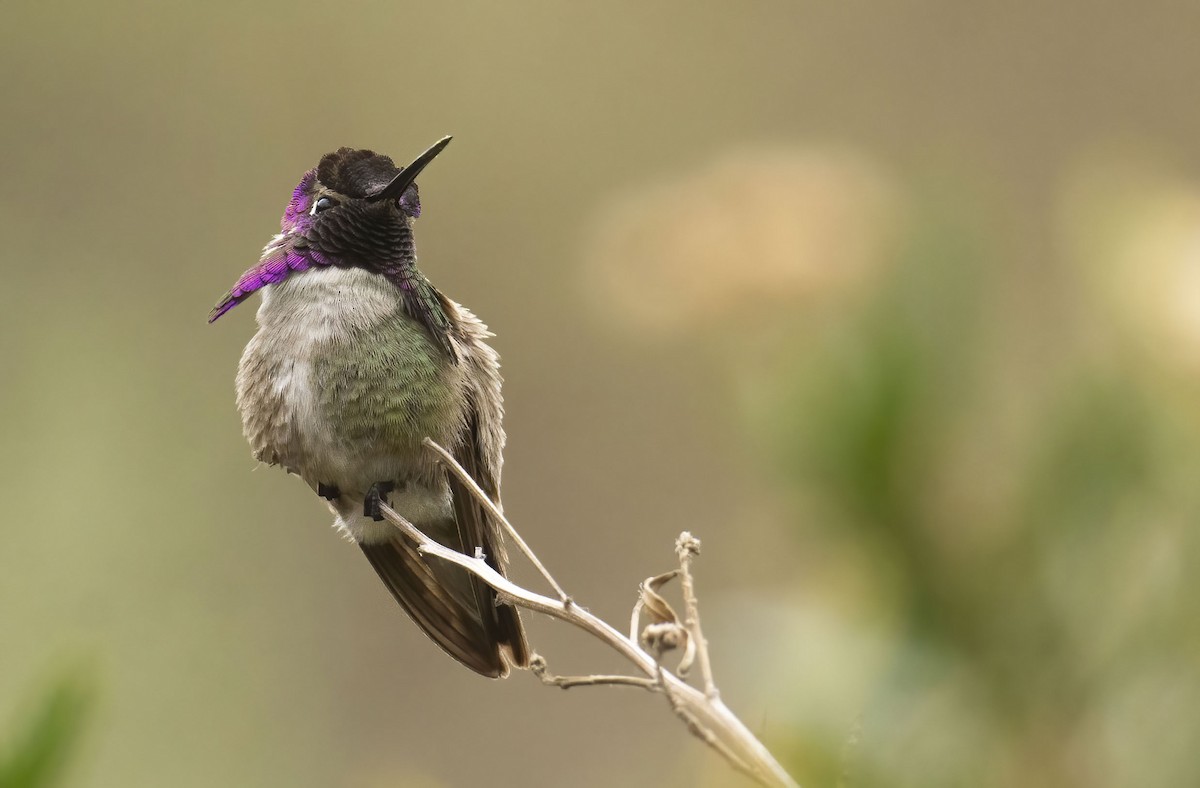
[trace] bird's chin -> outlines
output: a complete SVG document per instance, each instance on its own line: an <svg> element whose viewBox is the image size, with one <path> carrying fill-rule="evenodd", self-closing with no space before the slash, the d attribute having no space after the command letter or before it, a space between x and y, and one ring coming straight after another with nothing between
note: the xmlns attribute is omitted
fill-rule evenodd
<svg viewBox="0 0 1200 788"><path fill-rule="evenodd" d="M412 184L405 192L399 200L399 207L406 215L414 219L419 218L421 214L421 205L418 190L416 184Z"/></svg>

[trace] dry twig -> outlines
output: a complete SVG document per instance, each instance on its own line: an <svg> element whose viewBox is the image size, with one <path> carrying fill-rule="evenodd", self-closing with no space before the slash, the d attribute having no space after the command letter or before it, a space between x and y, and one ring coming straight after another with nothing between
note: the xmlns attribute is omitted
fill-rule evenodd
<svg viewBox="0 0 1200 788"><path fill-rule="evenodd" d="M644 677L616 675L565 677L549 674L544 658L534 654L530 669L543 683L563 688L610 685L633 686L661 693L688 729L738 769L764 785L798 788L796 783L748 728L722 703L715 684L705 641L703 637L691 573L691 561L699 553L700 541L685 531L675 543L680 568L644 581L632 617L629 637L573 602L500 511L449 453L428 438L425 442L505 529L555 591L558 600L526 589L497 573L482 558L459 553L432 540L386 504L380 507L385 518L417 543L420 551L463 567L495 589L501 601L565 621L593 635L626 658ZM677 673L685 673L694 658L699 666L704 690L697 690L660 663L662 654L682 644L686 648ZM679 575L686 609L683 623L658 591L659 587ZM653 620L638 634L640 617L644 611Z"/></svg>

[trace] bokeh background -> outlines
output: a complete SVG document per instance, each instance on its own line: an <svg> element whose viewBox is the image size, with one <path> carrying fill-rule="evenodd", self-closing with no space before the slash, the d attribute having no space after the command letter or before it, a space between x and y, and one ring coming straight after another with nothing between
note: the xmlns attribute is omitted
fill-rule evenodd
<svg viewBox="0 0 1200 788"><path fill-rule="evenodd" d="M1200 484L1200 101L1199 5L1179 2L909 3L283 3L13 2L0 7L0 272L0 782L7 786L606 786L743 784L648 694L615 689L556 692L523 673L501 683L476 679L423 640L300 482L251 461L233 404L233 374L258 300L207 326L209 306L258 257L301 173L336 146L374 147L404 161L447 132L457 139L423 178L418 243L425 272L495 329L508 383L506 510L576 598L617 624L626 620L639 579L671 567L673 538L686 527L704 539L698 590L722 695L807 786L1179 786L1200 784ZM558 673L614 670L620 663L583 637L531 619L532 641Z"/></svg>

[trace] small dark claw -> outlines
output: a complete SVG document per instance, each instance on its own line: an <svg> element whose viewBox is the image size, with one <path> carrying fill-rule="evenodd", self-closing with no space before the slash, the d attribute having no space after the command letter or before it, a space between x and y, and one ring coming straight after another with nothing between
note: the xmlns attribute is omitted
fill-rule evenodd
<svg viewBox="0 0 1200 788"><path fill-rule="evenodd" d="M341 494L339 488L335 485L327 485L323 483L318 483L318 487L317 494L321 497L329 501L333 501L340 497Z"/></svg>
<svg viewBox="0 0 1200 788"><path fill-rule="evenodd" d="M387 495L393 491L395 486L393 482L376 482L369 489L364 499L364 516L369 517L378 522L385 519L380 509L380 503L387 503Z"/></svg>

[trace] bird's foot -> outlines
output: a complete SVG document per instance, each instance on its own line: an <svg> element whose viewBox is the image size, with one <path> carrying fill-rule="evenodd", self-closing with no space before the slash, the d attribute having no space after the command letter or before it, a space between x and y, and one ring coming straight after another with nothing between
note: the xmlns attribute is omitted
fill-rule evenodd
<svg viewBox="0 0 1200 788"><path fill-rule="evenodd" d="M335 485L327 485L323 483L318 483L317 495L329 501L333 501L339 498L341 494L339 488Z"/></svg>
<svg viewBox="0 0 1200 788"><path fill-rule="evenodd" d="M395 486L393 482L376 482L369 489L364 499L364 516L369 517L378 522L385 519L380 509L381 503L388 503L387 495L393 491Z"/></svg>

